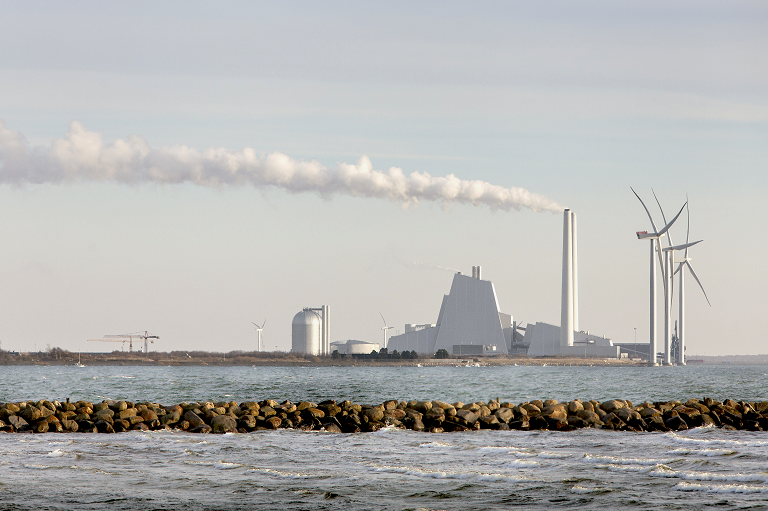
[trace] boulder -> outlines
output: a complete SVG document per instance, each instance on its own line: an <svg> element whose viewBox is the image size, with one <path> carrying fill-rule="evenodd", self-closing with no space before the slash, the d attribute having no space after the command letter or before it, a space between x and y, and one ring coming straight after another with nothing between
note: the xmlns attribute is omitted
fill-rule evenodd
<svg viewBox="0 0 768 511"><path fill-rule="evenodd" d="M600 408L607 413L611 413L621 408L626 408L626 402L621 400L617 400L608 400L600 403Z"/></svg>
<svg viewBox="0 0 768 511"><path fill-rule="evenodd" d="M335 423L330 422L323 425L323 430L324 428L326 432L331 433L342 433L342 429Z"/></svg>
<svg viewBox="0 0 768 511"><path fill-rule="evenodd" d="M311 419L321 419L325 417L325 412L317 408L312 407L304 409L302 414L304 418Z"/></svg>
<svg viewBox="0 0 768 511"><path fill-rule="evenodd" d="M35 406L29 406L25 408L25 409L21 411L21 415L28 423L32 423L39 420L42 416L40 409Z"/></svg>
<svg viewBox="0 0 768 511"><path fill-rule="evenodd" d="M178 423L181 418L179 410L175 410L169 411L166 414L161 416L160 421L161 425L172 425ZM194 412L189 412L192 413Z"/></svg>
<svg viewBox="0 0 768 511"><path fill-rule="evenodd" d="M456 416L461 418L465 420L468 424L472 424L477 421L479 417L477 413L471 411L466 409L462 409L457 411Z"/></svg>
<svg viewBox="0 0 768 511"><path fill-rule="evenodd" d="M674 431L685 430L689 429L687 423L678 415L672 415L664 421L665 426L670 430Z"/></svg>
<svg viewBox="0 0 768 511"><path fill-rule="evenodd" d="M636 420L641 419L641 415L636 411L630 408L618 408L614 413L621 419L625 422L632 420Z"/></svg>
<svg viewBox="0 0 768 511"><path fill-rule="evenodd" d="M239 417L238 425L248 430L254 429L257 425L256 421L255 416L248 414L244 414Z"/></svg>
<svg viewBox="0 0 768 511"><path fill-rule="evenodd" d="M384 417L384 412L383 407L372 407L368 408L363 408L363 415L367 417L372 421L382 421Z"/></svg>
<svg viewBox="0 0 768 511"><path fill-rule="evenodd" d="M184 419L189 423L189 427L193 429L198 428L206 424L197 414L190 410L184 413Z"/></svg>
<svg viewBox="0 0 768 511"><path fill-rule="evenodd" d="M95 423L95 426L100 433L115 433L115 431L111 423L108 422L103 420L100 420Z"/></svg>
<svg viewBox="0 0 768 511"><path fill-rule="evenodd" d="M222 414L213 418L210 425L213 433L218 433L237 432L237 422L234 416Z"/></svg>
<svg viewBox="0 0 768 511"><path fill-rule="evenodd" d="M202 424L202 425L189 429L189 432L194 433L201 433L206 434L211 433L212 429L211 427L205 424Z"/></svg>
<svg viewBox="0 0 768 511"><path fill-rule="evenodd" d="M582 410L584 410L584 406L581 401L575 400L574 401L570 401L567 406L567 409L568 413L573 415Z"/></svg>
<svg viewBox="0 0 768 511"><path fill-rule="evenodd" d="M41 420L31 424L31 430L35 433L45 433L49 431L49 423L45 420Z"/></svg>
<svg viewBox="0 0 768 511"><path fill-rule="evenodd" d="M265 426L269 428L270 429L277 429L281 426L282 422L282 418L275 416L274 416L267 418L265 421Z"/></svg>
<svg viewBox="0 0 768 511"><path fill-rule="evenodd" d="M534 430L545 430L549 428L549 424L546 418L539 415L535 415L530 418L528 422L529 422L529 429ZM512 425L509 426L512 427Z"/></svg>
<svg viewBox="0 0 768 511"><path fill-rule="evenodd" d="M136 408L131 407L133 408L127 408L118 412L115 416L119 419L128 419L131 417L135 417L137 416L137 412Z"/></svg>
<svg viewBox="0 0 768 511"><path fill-rule="evenodd" d="M512 409L508 408L500 408L495 412L495 416L496 416L500 422L507 423L514 419L514 413Z"/></svg>
<svg viewBox="0 0 768 511"><path fill-rule="evenodd" d="M12 415L7 418L8 424L12 425L16 431L26 431L31 429L29 424L23 417L16 415Z"/></svg>

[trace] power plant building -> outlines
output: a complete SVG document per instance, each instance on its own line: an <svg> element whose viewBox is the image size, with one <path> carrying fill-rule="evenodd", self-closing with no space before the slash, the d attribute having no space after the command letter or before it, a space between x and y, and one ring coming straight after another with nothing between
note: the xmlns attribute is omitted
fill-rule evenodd
<svg viewBox="0 0 768 511"><path fill-rule="evenodd" d="M351 339L344 341L336 341L330 344L331 353L337 350L339 354L346 355L367 355L374 351L378 352L380 348L380 343L374 343L362 340L355 340Z"/></svg>
<svg viewBox="0 0 768 511"><path fill-rule="evenodd" d="M389 351L415 351L422 354L433 354L442 348L454 355L485 355L508 354L507 346L512 343L512 316L499 312L498 300L492 282L481 279L481 268L473 267L473 277L455 273L449 294L444 296L436 323L423 325L407 324L403 334L391 337L388 344Z"/></svg>

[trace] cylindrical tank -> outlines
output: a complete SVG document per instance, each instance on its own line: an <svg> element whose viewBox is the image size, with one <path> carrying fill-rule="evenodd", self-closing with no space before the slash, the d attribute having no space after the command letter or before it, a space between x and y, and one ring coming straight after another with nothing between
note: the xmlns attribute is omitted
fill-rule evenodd
<svg viewBox="0 0 768 511"><path fill-rule="evenodd" d="M321 328L322 322L320 317L316 312L305 309L296 314L292 321L292 352L313 355L320 355L321 349Z"/></svg>

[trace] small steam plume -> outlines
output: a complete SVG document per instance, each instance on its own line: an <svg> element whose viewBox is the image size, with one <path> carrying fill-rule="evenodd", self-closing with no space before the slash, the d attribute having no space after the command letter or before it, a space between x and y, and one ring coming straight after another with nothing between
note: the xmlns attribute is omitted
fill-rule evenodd
<svg viewBox="0 0 768 511"><path fill-rule="evenodd" d="M459 270L449 267L434 264L419 262L414 262L410 263L402 262L406 267L418 269L448 271L452 273L458 273Z"/></svg>
<svg viewBox="0 0 768 511"><path fill-rule="evenodd" d="M423 200L440 202L446 205L457 203L488 207L494 210L518 210L524 207L536 211L560 212L563 208L550 199L517 187L504 187L477 180L462 180L451 174L444 177L436 177L418 171L407 175L399 168L392 167L387 171L374 170L368 157L363 156L354 164L341 163L329 168L316 161L299 161L281 153L258 154L252 147L233 152L223 148L211 148L201 152L183 145L152 149L145 139L134 135L105 145L100 134L87 130L78 122L73 122L65 138L54 140L49 147L30 147L21 133L10 130L0 119L0 184L55 183L86 181L106 181L122 183L190 183L211 187L252 185L257 188L280 188L292 193L315 192L324 197L331 197L338 194L359 197L387 199L407 207Z"/></svg>

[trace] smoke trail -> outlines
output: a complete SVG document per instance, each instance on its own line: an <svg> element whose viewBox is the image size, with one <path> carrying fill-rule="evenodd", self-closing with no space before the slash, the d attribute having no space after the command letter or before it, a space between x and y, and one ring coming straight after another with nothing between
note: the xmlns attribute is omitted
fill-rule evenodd
<svg viewBox="0 0 768 511"><path fill-rule="evenodd" d="M504 187L477 180L462 180L452 174L437 178L421 171L405 175L402 169L393 167L386 171L374 170L368 157L362 156L356 164L341 163L334 167L327 167L316 161L299 161L281 153L270 153L260 157L252 147L233 152L220 147L200 151L184 146L151 148L145 139L134 135L105 145L100 134L86 130L78 121L72 123L66 137L54 140L50 147L30 147L21 133L9 129L0 120L0 184L51 183L86 181L109 181L123 183L191 183L210 187L251 185L258 188L277 187L293 193L315 192L326 198L339 194L391 200L407 206L416 204L421 200L486 206L494 210L518 210L524 207L536 211L560 212L563 208L550 199L517 187Z"/></svg>

